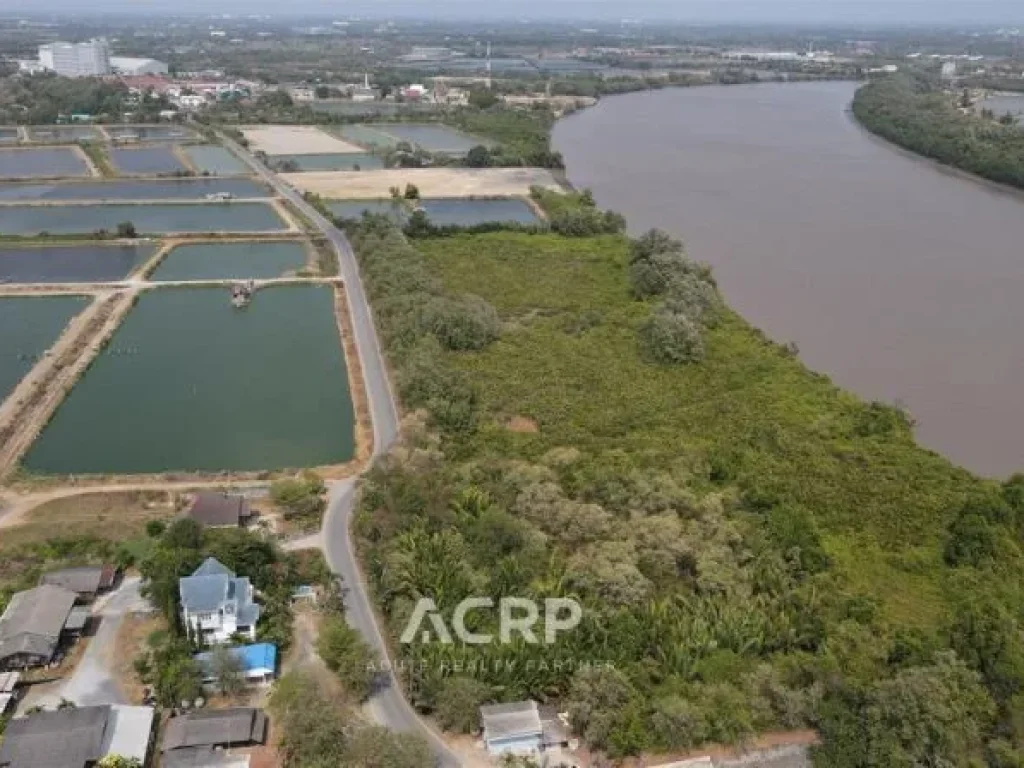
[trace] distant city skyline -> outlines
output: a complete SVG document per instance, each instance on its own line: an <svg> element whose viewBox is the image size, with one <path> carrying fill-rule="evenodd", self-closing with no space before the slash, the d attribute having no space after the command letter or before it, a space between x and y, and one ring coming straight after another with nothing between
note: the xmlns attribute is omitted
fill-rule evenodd
<svg viewBox="0 0 1024 768"><path fill-rule="evenodd" d="M808 25L812 24L960 26L997 25L1024 26L1024 3L1017 0L978 0L974 3L955 0L634 0L510 0L497 4L466 0L292 0L285 8L271 0L179 0L171 6L156 0L38 0L24 10L30 13L52 12L91 14L110 12L163 15L232 13L240 15L263 14L279 17L303 15L436 18L440 20L509 18L556 19L661 19L695 23ZM9 8L3 15L12 15L17 9Z"/></svg>

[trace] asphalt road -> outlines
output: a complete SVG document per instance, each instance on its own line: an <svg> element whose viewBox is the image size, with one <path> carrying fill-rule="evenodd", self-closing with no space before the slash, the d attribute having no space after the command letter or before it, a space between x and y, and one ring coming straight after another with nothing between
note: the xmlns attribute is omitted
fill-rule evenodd
<svg viewBox="0 0 1024 768"><path fill-rule="evenodd" d="M380 686L369 702L369 707L377 721L395 731L422 734L434 748L439 766L454 768L461 765L460 760L419 716L405 698L391 668L390 656L359 566L350 534L350 527L356 495L356 479L347 479L332 484L322 530L322 543L328 566L341 577L345 590L346 619L378 653L385 663ZM372 316L352 248L343 233L303 199L301 195L282 181L239 145L224 137L225 142L267 183L319 228L338 251L340 274L343 280L351 315L355 340L360 356L374 435L372 454L375 458L386 452L399 434L398 413Z"/></svg>

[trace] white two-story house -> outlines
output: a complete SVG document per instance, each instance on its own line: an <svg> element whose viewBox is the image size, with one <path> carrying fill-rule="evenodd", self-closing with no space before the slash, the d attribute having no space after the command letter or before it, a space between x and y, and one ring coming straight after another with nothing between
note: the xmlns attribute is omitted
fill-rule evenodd
<svg viewBox="0 0 1024 768"><path fill-rule="evenodd" d="M183 623L207 643L224 643L237 633L255 641L257 623L260 616L260 606L253 601L253 587L248 578L236 576L232 571L212 557L204 561L191 576L179 579L179 591Z"/></svg>

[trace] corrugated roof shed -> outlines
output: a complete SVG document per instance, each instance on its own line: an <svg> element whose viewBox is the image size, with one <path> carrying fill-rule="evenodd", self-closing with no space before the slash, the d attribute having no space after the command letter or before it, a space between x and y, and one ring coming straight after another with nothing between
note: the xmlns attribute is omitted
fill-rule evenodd
<svg viewBox="0 0 1024 768"><path fill-rule="evenodd" d="M250 708L236 708L221 710L211 710L184 714L169 720L165 727L161 751L165 752L186 747L190 747L263 743L266 731L266 716L261 710Z"/></svg>
<svg viewBox="0 0 1024 768"><path fill-rule="evenodd" d="M187 515L203 525L213 527L226 527L239 526L244 520L250 516L249 501L243 496L204 491L200 491L196 495Z"/></svg>
<svg viewBox="0 0 1024 768"><path fill-rule="evenodd" d="M154 718L154 708L139 706L111 705L103 749L104 755L118 755L129 758L136 758L144 765L147 755Z"/></svg>
<svg viewBox="0 0 1024 768"><path fill-rule="evenodd" d="M83 768L88 764L104 757L103 744L109 710L109 706L93 706L36 713L27 717L15 719L8 723L0 749L0 766L7 768Z"/></svg>
<svg viewBox="0 0 1024 768"><path fill-rule="evenodd" d="M275 645L268 643L253 644L233 647L228 649L230 653L240 659L245 673L260 670L276 671L277 649ZM213 658L213 652L204 652L195 654L194 658L204 670L208 674Z"/></svg>
<svg viewBox="0 0 1024 768"><path fill-rule="evenodd" d="M53 654L62 631L77 597L76 593L59 587L44 585L14 595L0 619L0 662L9 657L19 654L29 654L48 658Z"/></svg>
<svg viewBox="0 0 1024 768"><path fill-rule="evenodd" d="M83 566L52 571L42 575L39 581L40 585L48 585L62 587L82 595L91 595L103 588L107 588L111 585L113 570L111 566Z"/></svg>
<svg viewBox="0 0 1024 768"><path fill-rule="evenodd" d="M541 736L543 731L537 703L533 700L513 703L482 706L480 710L484 729L484 738L488 740L518 736Z"/></svg>

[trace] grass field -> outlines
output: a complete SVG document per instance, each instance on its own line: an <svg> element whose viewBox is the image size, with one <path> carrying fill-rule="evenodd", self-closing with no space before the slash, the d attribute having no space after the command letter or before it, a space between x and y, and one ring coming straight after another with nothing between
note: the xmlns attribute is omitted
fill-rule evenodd
<svg viewBox="0 0 1024 768"><path fill-rule="evenodd" d="M448 355L457 367L471 374L489 418L473 439L473 455L515 456L534 461L554 447L573 446L593 458L595 475L620 464L668 469L686 466L697 481L711 469L748 494L760 494L810 510L838 569L858 593L879 596L894 621L931 624L943 612L941 546L949 516L975 480L942 458L915 445L906 429L863 435L871 413L867 405L814 373L732 313L710 332L707 358L701 365L665 367L644 360L635 333L650 308L630 297L626 275L627 243L617 236L579 239L504 233L427 240L416 244L450 291L476 293L495 305L507 327L501 339L483 352ZM512 417L524 417L538 424L537 432L508 430Z"/></svg>

